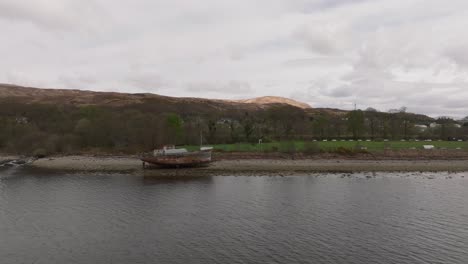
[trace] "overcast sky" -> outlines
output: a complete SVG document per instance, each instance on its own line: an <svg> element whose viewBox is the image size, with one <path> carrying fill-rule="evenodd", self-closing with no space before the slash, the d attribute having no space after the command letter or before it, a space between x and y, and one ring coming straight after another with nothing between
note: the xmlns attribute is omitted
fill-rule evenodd
<svg viewBox="0 0 468 264"><path fill-rule="evenodd" d="M359 108L373 107L383 111L407 105L409 111L428 114L433 116L446 115L457 117L468 115L468 0L205 0L135 0L129 1L99 0L0 0L0 82L39 87L84 89L101 91L148 92L174 96L190 96L214 98L245 98L267 95L285 96L309 103L314 107L331 107L351 109L355 102Z"/></svg>

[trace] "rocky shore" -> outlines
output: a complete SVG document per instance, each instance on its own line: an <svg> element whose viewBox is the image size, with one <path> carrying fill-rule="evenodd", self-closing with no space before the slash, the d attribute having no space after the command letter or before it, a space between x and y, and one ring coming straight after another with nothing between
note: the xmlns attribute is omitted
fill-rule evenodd
<svg viewBox="0 0 468 264"><path fill-rule="evenodd" d="M128 172L140 174L161 176L182 175L200 176L209 175L288 175L324 172L426 172L446 171L455 172L468 171L468 160L463 159L458 160L372 160L335 158L331 159L306 159L266 158L234 159L219 159L215 161L207 167L187 169L165 169L154 167L143 169L141 161L135 156L106 156L102 157L90 156L62 156L39 159L27 165L34 168L60 171L93 172Z"/></svg>
<svg viewBox="0 0 468 264"><path fill-rule="evenodd" d="M37 168L46 169L70 171L131 171L140 170L142 167L142 162L135 156L86 156L60 156L56 157L51 157L38 159L28 165Z"/></svg>
<svg viewBox="0 0 468 264"><path fill-rule="evenodd" d="M5 155L0 155L0 166L1 166L12 161L20 159L20 157L19 156Z"/></svg>

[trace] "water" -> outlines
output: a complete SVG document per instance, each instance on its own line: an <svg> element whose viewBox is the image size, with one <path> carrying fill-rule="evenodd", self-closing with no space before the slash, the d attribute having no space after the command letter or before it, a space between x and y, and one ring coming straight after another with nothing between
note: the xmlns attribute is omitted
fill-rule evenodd
<svg viewBox="0 0 468 264"><path fill-rule="evenodd" d="M375 176L366 174L344 175L324 175L289 177L221 177L162 179L120 174L101 174L85 175L47 174L18 169L0 170L0 263L267 263L468 263L468 174L379 174Z"/></svg>

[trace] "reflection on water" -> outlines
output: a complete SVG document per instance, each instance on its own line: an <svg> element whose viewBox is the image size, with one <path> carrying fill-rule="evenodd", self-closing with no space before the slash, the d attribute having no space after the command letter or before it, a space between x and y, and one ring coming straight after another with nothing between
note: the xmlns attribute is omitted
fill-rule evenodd
<svg viewBox="0 0 468 264"><path fill-rule="evenodd" d="M188 176L145 176L141 177L142 179L142 183L148 185L167 184L188 183L192 183L196 182L203 183L212 183L213 181L213 177L211 176L192 176L186 175Z"/></svg>
<svg viewBox="0 0 468 264"><path fill-rule="evenodd" d="M118 174L94 174L90 175L41 173L19 169L0 170L0 263L465 263L468 258L468 205L468 183L463 174L369 174L337 175L333 174L298 177L215 177L163 178Z"/></svg>

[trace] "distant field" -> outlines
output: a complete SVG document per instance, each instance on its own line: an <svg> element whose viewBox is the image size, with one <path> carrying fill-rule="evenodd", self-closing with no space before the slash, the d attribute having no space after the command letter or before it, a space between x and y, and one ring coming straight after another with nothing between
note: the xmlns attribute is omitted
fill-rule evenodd
<svg viewBox="0 0 468 264"><path fill-rule="evenodd" d="M354 149L359 146L367 148L368 151L382 151L386 149L396 150L413 149L423 149L423 145L432 145L437 149L457 149L468 150L468 142L448 141L434 141L430 142L422 141L390 141L386 142L380 141L373 141L369 142L365 141L319 141L315 142L294 141L290 142L277 142L257 144L240 143L236 144L223 144L211 145L216 150L230 152L273 152L277 151L282 152L288 152L293 150L299 152L315 150L319 149L323 151L333 151L341 147L349 149ZM199 148L199 146L183 146L190 150L194 150Z"/></svg>

